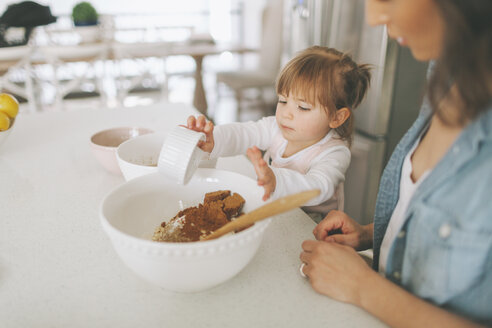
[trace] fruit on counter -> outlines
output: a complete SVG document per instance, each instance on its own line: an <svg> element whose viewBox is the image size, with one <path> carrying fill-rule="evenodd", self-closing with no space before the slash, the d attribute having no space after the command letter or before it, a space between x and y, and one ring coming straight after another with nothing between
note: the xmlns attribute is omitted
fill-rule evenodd
<svg viewBox="0 0 492 328"><path fill-rule="evenodd" d="M9 94L5 93L0 93L0 131L4 131L9 129L12 123L12 120L17 116L19 109L19 104L16 98Z"/></svg>
<svg viewBox="0 0 492 328"><path fill-rule="evenodd" d="M0 111L0 131L4 131L9 129L10 125L10 118L4 113Z"/></svg>
<svg viewBox="0 0 492 328"><path fill-rule="evenodd" d="M8 117L12 119L16 117L18 113L19 109L19 104L16 98L13 96L9 94L5 93L1 93L0 96L0 112L5 113Z"/></svg>

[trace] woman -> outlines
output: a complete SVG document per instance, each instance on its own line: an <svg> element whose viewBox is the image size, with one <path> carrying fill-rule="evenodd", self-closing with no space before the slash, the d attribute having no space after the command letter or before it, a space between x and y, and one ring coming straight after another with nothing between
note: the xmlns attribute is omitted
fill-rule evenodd
<svg viewBox="0 0 492 328"><path fill-rule="evenodd" d="M492 0L367 0L366 15L370 25L386 24L390 37L397 39L400 44L410 48L415 58L422 61L435 60L431 66L427 100L423 104L420 115L395 150L382 176L373 225L362 226L342 212L332 211L313 231L317 241L305 241L302 246L302 269L315 290L332 298L359 306L391 326L400 327L459 327L492 324L492 59ZM355 251L374 247L374 271L370 269Z"/></svg>

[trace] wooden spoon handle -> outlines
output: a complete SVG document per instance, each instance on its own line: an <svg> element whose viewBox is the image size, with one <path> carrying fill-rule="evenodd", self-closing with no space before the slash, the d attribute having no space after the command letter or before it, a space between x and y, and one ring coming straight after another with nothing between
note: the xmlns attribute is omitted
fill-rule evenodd
<svg viewBox="0 0 492 328"><path fill-rule="evenodd" d="M257 221L285 212L298 207L302 205L311 199L316 197L320 194L320 190L315 189L313 190L306 191L283 197L262 206L248 213L243 215L232 221L226 224L209 235L203 238L203 240L208 240L217 238L230 232L245 228Z"/></svg>

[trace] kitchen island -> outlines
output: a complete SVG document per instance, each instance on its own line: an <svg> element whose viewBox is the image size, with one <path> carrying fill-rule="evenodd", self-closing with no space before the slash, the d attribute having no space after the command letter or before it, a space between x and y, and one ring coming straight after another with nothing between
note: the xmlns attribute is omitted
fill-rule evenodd
<svg viewBox="0 0 492 328"><path fill-rule="evenodd" d="M19 115L9 139L0 147L0 324L3 328L12 327L385 327L385 325L359 308L336 301L316 293L299 273L299 258L302 240L313 238L314 223L300 208L281 215L273 220L255 257L237 276L215 288L198 293L187 294L170 292L150 284L135 275L121 262L100 224L99 208L105 195L125 181L122 176L110 174L102 168L91 153L89 142L90 136L97 131L118 126L140 126L165 131L185 122L188 115L199 113L187 105L162 103L146 107L109 109L92 108L68 112L48 112ZM254 168L244 156L219 159L216 167L255 177Z"/></svg>

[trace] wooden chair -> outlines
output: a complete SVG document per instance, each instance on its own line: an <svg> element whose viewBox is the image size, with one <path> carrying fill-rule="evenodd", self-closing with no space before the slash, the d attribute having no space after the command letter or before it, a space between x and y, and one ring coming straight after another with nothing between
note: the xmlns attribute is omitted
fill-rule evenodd
<svg viewBox="0 0 492 328"><path fill-rule="evenodd" d="M31 46L15 46L13 47L8 47L0 48L0 91L7 91L20 96L26 99L28 103L28 109L32 112L36 111L36 102L33 88L31 62L30 60L32 51ZM12 76L21 73L23 83L16 83L12 80Z"/></svg>
<svg viewBox="0 0 492 328"><path fill-rule="evenodd" d="M141 84L145 79L149 79L160 85L161 93L162 98L167 99L167 77L164 70L164 58L168 52L171 44L167 42L152 42L130 43L124 43L114 42L112 45L112 50L118 71L117 84L117 94L118 100L122 103L130 91ZM125 76L123 72L127 71L125 65L128 65L129 61L135 62L138 70L136 76ZM159 61L158 65L155 61Z"/></svg>
<svg viewBox="0 0 492 328"><path fill-rule="evenodd" d="M275 84L275 80L280 68L283 42L282 35L282 21L283 11L282 0L272 0L267 4L262 13L262 29L261 44L259 52L259 61L257 69L219 72L216 74L217 90L217 102L219 102L221 94L220 89L221 85L224 85L233 91L237 102L237 113L240 114L242 102L245 100L244 94L247 89L258 89L258 99L263 107L266 105L263 97L263 89L268 88L273 88Z"/></svg>
<svg viewBox="0 0 492 328"><path fill-rule="evenodd" d="M53 72L51 82L55 88L56 92L55 97L55 105L61 109L64 97L80 87L83 83L88 82L94 83L95 88L98 92L103 106L106 100L106 95L103 84L104 65L102 70L97 70L96 65L100 62L103 66L108 54L108 44L99 42L97 43L83 43L75 45L53 45L43 46L38 48L39 52L43 57L44 61L52 67ZM65 83L60 73L62 69L69 72L71 78Z"/></svg>

